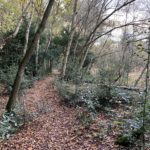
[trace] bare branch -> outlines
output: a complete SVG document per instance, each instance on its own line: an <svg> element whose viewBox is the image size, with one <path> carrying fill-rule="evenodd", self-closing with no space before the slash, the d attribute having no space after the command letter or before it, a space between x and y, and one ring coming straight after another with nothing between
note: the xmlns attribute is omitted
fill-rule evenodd
<svg viewBox="0 0 150 150"><path fill-rule="evenodd" d="M15 38L18 33L23 20L23 18L25 15L25 14L27 11L32 1L32 0L29 1L29 2L23 11L20 17L19 17L17 25L12 35L9 36L2 41L0 43L0 49L4 49L3 48L7 43L11 42L12 39Z"/></svg>

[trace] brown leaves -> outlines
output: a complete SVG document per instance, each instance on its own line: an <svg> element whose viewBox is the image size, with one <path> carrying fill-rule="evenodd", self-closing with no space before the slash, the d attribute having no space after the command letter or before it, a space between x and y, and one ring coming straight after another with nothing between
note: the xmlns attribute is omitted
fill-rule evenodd
<svg viewBox="0 0 150 150"><path fill-rule="evenodd" d="M76 108L70 108L60 105L61 98L59 96L57 92L52 85L52 77L48 77L43 80L37 81L32 88L27 90L24 99L26 107L26 111L30 114L37 113L37 103L41 105L44 100L51 109L52 110L45 113L39 114L31 120L27 122L23 128L17 134L12 137L7 141L0 142L0 149L3 150L7 149L16 150L55 150L63 149L66 150L101 150L99 149L106 150L117 150L113 144L114 136L105 137L104 142L99 135L103 130L103 128L99 128L98 122L108 122L104 114L100 113L96 121L95 120L88 131L76 120ZM45 107L41 108L45 110Z"/></svg>
<svg viewBox="0 0 150 150"><path fill-rule="evenodd" d="M29 147L28 150L33 150L33 148L31 147Z"/></svg>

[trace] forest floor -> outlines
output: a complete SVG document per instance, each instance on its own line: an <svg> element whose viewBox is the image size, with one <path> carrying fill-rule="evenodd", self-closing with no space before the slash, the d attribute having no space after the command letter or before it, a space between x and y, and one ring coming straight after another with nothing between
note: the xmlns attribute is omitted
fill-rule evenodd
<svg viewBox="0 0 150 150"><path fill-rule="evenodd" d="M25 124L16 134L12 136L7 140L0 141L0 150L115 150L119 149L114 143L116 133L114 131L101 139L102 138L97 138L92 134L99 132L103 132L103 127L99 128L98 126L93 124L90 128L90 130L84 128L79 122L76 118L77 112L77 108L71 108L67 107L61 103L61 98L58 93L56 88L53 83L54 77L55 75L49 76L41 80L35 82L33 86L29 89L25 90L25 95L21 97L25 103L26 114L39 114L31 116L26 120ZM109 121L109 117L105 116L104 112L100 112L97 119L102 122L105 122ZM3 100L0 105L0 112L3 112L7 97L3 97Z"/></svg>

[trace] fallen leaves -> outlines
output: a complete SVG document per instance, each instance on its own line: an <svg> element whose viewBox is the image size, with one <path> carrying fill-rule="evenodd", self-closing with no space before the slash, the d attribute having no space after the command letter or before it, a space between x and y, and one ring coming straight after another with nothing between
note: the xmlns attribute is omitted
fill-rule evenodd
<svg viewBox="0 0 150 150"><path fill-rule="evenodd" d="M29 147L28 150L33 150L33 148L31 147Z"/></svg>
<svg viewBox="0 0 150 150"><path fill-rule="evenodd" d="M99 128L99 126L95 123L101 121L107 122L107 119L103 113L100 113L95 122L88 131L76 120L76 108L69 108L64 106L60 104L61 99L58 94L52 83L53 79L52 77L47 77L44 79L36 82L32 88L27 90L25 96L23 97L26 105L26 110L28 114L38 114L30 118L18 133L6 141L0 141L0 149L3 150L111 150L117 150L117 147L113 143L114 136L107 137L103 140L99 138L99 134L103 131L103 127ZM44 100L51 109L50 111L45 111L42 113L38 112L37 104L42 105ZM39 109L46 109L43 104L43 106L44 107Z"/></svg>

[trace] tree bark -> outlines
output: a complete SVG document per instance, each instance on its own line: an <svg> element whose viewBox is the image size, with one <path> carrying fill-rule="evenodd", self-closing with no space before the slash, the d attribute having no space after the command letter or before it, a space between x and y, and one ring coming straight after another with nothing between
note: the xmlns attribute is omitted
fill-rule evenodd
<svg viewBox="0 0 150 150"><path fill-rule="evenodd" d="M135 88L138 84L144 73L147 68L147 64L146 64L142 71L140 75L136 81L134 85Z"/></svg>
<svg viewBox="0 0 150 150"><path fill-rule="evenodd" d="M15 38L19 31L21 25L23 21L23 16L24 18L25 14L27 11L32 1L32 0L29 1L29 2L23 11L21 16L20 16L17 24L15 30L12 35L9 36L2 41L1 41L0 45L0 49L4 49L2 48L8 43L10 43L13 38Z"/></svg>
<svg viewBox="0 0 150 150"><path fill-rule="evenodd" d="M142 143L142 150L145 150L145 139L146 141L145 137L145 133L146 129L145 130L146 122L146 115L147 117L146 110L146 106L148 101L149 87L149 75L150 61L150 26L149 29L149 37L148 46L148 50L147 54L148 52L148 57L146 66L146 70L145 83L144 95L143 108L142 120L143 122L142 128L143 128Z"/></svg>
<svg viewBox="0 0 150 150"><path fill-rule="evenodd" d="M82 59L81 60L80 67L79 65L79 70L80 72L82 68L86 59L87 55L89 51L89 48L87 47L83 48L86 49L85 54L84 54Z"/></svg>
<svg viewBox="0 0 150 150"><path fill-rule="evenodd" d="M29 38L30 29L32 21L33 16L33 12L31 12L27 26L25 38L25 45L23 51L23 56L24 56L27 50Z"/></svg>
<svg viewBox="0 0 150 150"><path fill-rule="evenodd" d="M35 64L35 70L36 74L35 72L36 76L38 71L38 67L39 53L39 47L40 39L38 39L37 46L36 47L36 51Z"/></svg>
<svg viewBox="0 0 150 150"><path fill-rule="evenodd" d="M65 77L66 73L67 64L70 52L70 50L72 43L75 31L74 30L71 34L71 36L67 47L66 52L64 59L62 73L62 77Z"/></svg>
<svg viewBox="0 0 150 150"><path fill-rule="evenodd" d="M49 62L49 67L50 73L52 73L53 67L53 59L50 59Z"/></svg>
<svg viewBox="0 0 150 150"><path fill-rule="evenodd" d="M49 35L48 44L47 42L46 48L44 52L46 54L48 52L49 46L50 46L52 37L51 36L53 35ZM42 59L44 59L43 62L44 71L48 70L47 69L47 61L45 57Z"/></svg>
<svg viewBox="0 0 150 150"><path fill-rule="evenodd" d="M20 87L21 82L24 72L25 67L28 62L30 59L33 52L36 47L41 34L44 30L50 13L54 2L54 0L49 0L49 2L45 11L41 22L36 33L35 34L30 46L27 50L25 56L24 55L23 59L20 64L18 70L14 83L13 88L10 95L8 102L5 109L6 109L7 112L11 112L13 106L17 98Z"/></svg>
<svg viewBox="0 0 150 150"><path fill-rule="evenodd" d="M69 56L72 43L75 32L75 29L74 25L76 17L77 6L78 0L74 0L73 16L72 18L71 31L70 37L67 47L64 59L62 71L62 78L64 78L66 74L66 71L68 59Z"/></svg>

